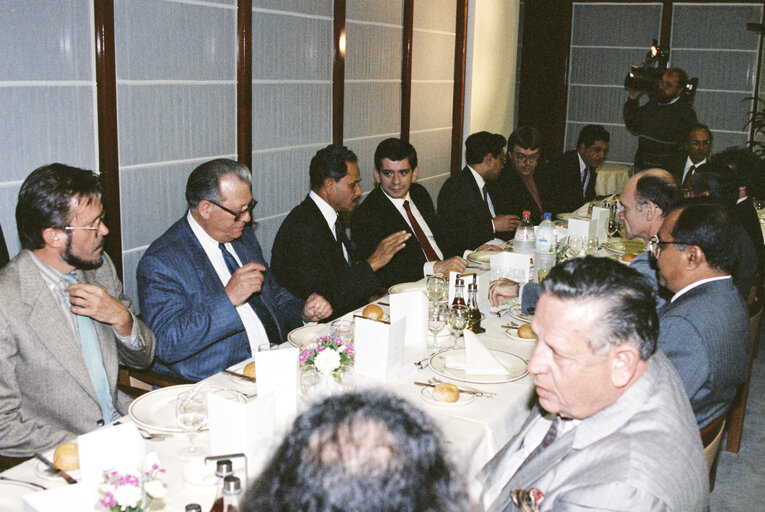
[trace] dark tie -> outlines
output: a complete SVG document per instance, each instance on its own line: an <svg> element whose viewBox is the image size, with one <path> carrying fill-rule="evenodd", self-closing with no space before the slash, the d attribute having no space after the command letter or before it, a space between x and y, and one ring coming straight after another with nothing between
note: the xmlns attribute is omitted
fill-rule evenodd
<svg viewBox="0 0 765 512"><path fill-rule="evenodd" d="M411 211L410 205L408 200L405 200L403 205L415 235L421 246L429 262L438 261L439 259L437 254L433 248L424 232Z"/></svg>
<svg viewBox="0 0 765 512"><path fill-rule="evenodd" d="M488 210L490 211L489 207L488 198L488 194L486 186L486 184L484 184L482 188L482 192L483 200Z"/></svg>
<svg viewBox="0 0 765 512"><path fill-rule="evenodd" d="M691 165L688 170L682 184L682 188L689 189L690 191L691 187L691 180L694 174L696 169L695 165Z"/></svg>
<svg viewBox="0 0 765 512"><path fill-rule="evenodd" d="M338 214L335 224L335 230L336 240L340 247L341 253L345 247L344 257L350 266L350 250L344 226L342 220L341 216ZM345 255L347 253L347 258Z"/></svg>
<svg viewBox="0 0 765 512"><path fill-rule="evenodd" d="M258 317L266 332L269 342L274 343L280 343L281 341L277 324L271 313L263 302L259 293L253 293L247 301ZM232 254L228 251L223 243L219 243L219 247L223 256L227 268L232 276L239 266Z"/></svg>
<svg viewBox="0 0 765 512"><path fill-rule="evenodd" d="M587 165L584 170L584 172L581 183L582 188L583 192L583 195L586 195L586 191L588 183L588 179L590 175L590 169Z"/></svg>
<svg viewBox="0 0 765 512"><path fill-rule="evenodd" d="M537 456L554 441L557 437L561 421L561 417L556 415L542 441L527 457L523 462L519 468L519 470L526 465Z"/></svg>

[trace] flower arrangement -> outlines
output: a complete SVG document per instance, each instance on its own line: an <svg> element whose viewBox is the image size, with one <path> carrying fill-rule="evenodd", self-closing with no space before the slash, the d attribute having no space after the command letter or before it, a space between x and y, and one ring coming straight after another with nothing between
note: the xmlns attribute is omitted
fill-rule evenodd
<svg viewBox="0 0 765 512"><path fill-rule="evenodd" d="M159 475L166 472L155 463L150 470L144 472L140 477L132 474L121 474L115 470L104 471L104 482L99 489L99 493L102 497L98 502L103 508L113 512L144 512L148 507L152 499L162 499L165 494L165 484L159 479Z"/></svg>
<svg viewBox="0 0 765 512"><path fill-rule="evenodd" d="M305 367L314 367L321 373L325 375L333 374L342 367L353 364L355 351L353 345L349 343L345 344L341 338L330 336L323 336L317 338L314 342L304 347L301 351L299 358L300 364ZM335 379L339 379L339 376L335 375Z"/></svg>

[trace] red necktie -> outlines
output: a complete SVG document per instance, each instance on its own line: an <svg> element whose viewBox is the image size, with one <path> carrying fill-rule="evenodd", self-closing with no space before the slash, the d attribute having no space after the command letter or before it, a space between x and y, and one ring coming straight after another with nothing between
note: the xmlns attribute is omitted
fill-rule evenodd
<svg viewBox="0 0 765 512"><path fill-rule="evenodd" d="M409 205L409 201L405 199L403 205L415 235L425 253L428 261L430 262L439 260L439 258L419 224L412 213Z"/></svg>

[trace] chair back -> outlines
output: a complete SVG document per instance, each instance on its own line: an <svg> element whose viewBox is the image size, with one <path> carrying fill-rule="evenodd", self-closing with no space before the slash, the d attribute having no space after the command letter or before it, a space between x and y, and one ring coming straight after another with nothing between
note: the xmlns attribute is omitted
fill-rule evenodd
<svg viewBox="0 0 765 512"><path fill-rule="evenodd" d="M721 442L726 422L726 416L724 413L705 427L700 430L700 434L704 448L709 474L709 479L710 491L714 489L718 456L721 448Z"/></svg>

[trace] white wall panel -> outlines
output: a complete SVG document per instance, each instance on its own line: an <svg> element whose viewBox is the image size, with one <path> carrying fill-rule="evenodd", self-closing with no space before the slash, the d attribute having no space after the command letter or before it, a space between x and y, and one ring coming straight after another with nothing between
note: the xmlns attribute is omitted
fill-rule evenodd
<svg viewBox="0 0 765 512"><path fill-rule="evenodd" d="M274 148L328 142L331 138L331 107L332 101L330 84L280 83L258 83L253 86L252 112L253 116L253 148L258 149Z"/></svg>
<svg viewBox="0 0 765 512"><path fill-rule="evenodd" d="M400 132L400 106L401 86L399 82L346 82L345 90L344 129L344 139L353 139L359 137Z"/></svg>
<svg viewBox="0 0 765 512"><path fill-rule="evenodd" d="M333 25L331 19L293 16L266 12L255 12L253 16L253 30L252 69L253 79L277 80L282 79L331 80L331 72L332 44Z"/></svg>
<svg viewBox="0 0 765 512"><path fill-rule="evenodd" d="M283 0L252 0L253 10L269 9L276 11L287 11L291 12L315 15L332 16L333 12L333 5L332 0L291 0L287 1ZM234 2L237 0L230 0Z"/></svg>
<svg viewBox="0 0 765 512"><path fill-rule="evenodd" d="M346 61L345 74L346 80L401 79L402 39L402 28L372 25L357 24L349 22L347 29Z"/></svg>
<svg viewBox="0 0 765 512"><path fill-rule="evenodd" d="M412 107L411 126L412 131L427 129L448 127L452 125L453 89L453 82L426 82L412 84L411 103Z"/></svg>
<svg viewBox="0 0 765 512"><path fill-rule="evenodd" d="M371 0L347 0L346 5L346 20L358 20L398 25L402 24L403 0L369 1Z"/></svg>
<svg viewBox="0 0 765 512"><path fill-rule="evenodd" d="M450 172L451 152L451 127L447 128L421 132L415 132L410 135L410 143L417 149L418 159L418 180L421 181L435 177L444 175L448 177Z"/></svg>
<svg viewBox="0 0 765 512"><path fill-rule="evenodd" d="M652 39L658 39L661 20L662 6L660 2L640 4L616 3L599 3L575 2L573 9L572 32L571 45L639 47L650 47Z"/></svg>

